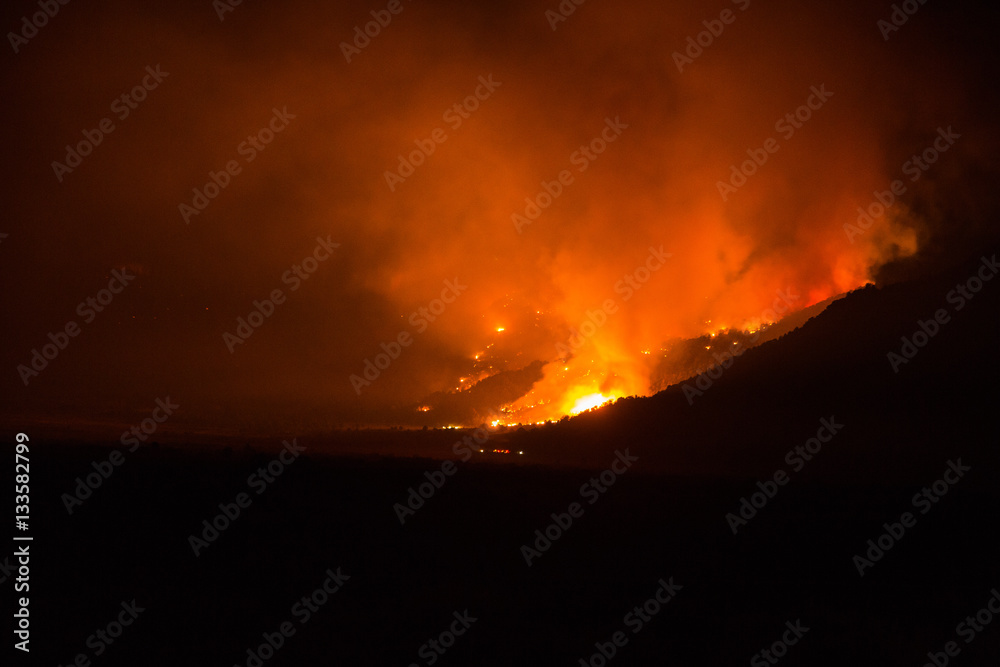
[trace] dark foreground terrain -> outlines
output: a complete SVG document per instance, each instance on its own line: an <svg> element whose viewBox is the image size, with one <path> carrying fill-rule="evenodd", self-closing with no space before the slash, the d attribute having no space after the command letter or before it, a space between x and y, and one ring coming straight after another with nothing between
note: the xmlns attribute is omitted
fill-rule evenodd
<svg viewBox="0 0 1000 667"><path fill-rule="evenodd" d="M679 387L544 428L495 434L469 457L451 446L472 432L435 430L299 435L283 455L282 436L254 441L168 438L135 449L61 441L36 428L31 440L31 662L40 665L605 665L1000 665L1000 559L995 347L1000 280L989 281L960 309L947 296L981 266L978 259L934 280L853 292L799 329L740 356L691 401ZM887 359L940 308L951 318L896 373ZM17 559L2 557L4 600L12 610ZM355 450L395 456L348 455ZM525 454L491 454L495 447Z"/></svg>
<svg viewBox="0 0 1000 667"><path fill-rule="evenodd" d="M51 446L34 459L47 478L34 492L45 509L34 518L32 557L32 664L70 664L82 652L96 665L255 665L246 654L287 621L296 631L265 665L432 664L425 643L449 628L456 612L476 619L435 665L579 664L620 630L628 641L611 662L634 665L742 665L786 634L786 621L809 629L780 662L791 665L921 665L950 640L962 646L955 665L994 665L1000 655L1000 615L967 645L955 625L984 608L1000 580L1000 549L995 532L1000 500L984 481L996 472L975 466L923 515L911 502L918 485L826 484L810 479L807 466L734 535L725 517L756 489L756 480L697 479L644 474L639 460L604 493L579 490L597 471L460 462L457 472L402 526L392 507L441 463L427 460L368 460L302 455L258 495L246 478L275 458L272 454L194 455L162 448L138 451L69 516L58 498L93 461L106 459L107 451ZM861 578L853 559L908 510L917 522ZM576 500L583 512L528 568L520 550ZM252 501L197 557L188 539L242 492ZM131 600L144 610L111 646L91 636L117 618ZM329 570L342 576L342 588L308 614L296 603L322 586ZM626 614L655 596L661 580L675 584L674 597L646 621Z"/></svg>

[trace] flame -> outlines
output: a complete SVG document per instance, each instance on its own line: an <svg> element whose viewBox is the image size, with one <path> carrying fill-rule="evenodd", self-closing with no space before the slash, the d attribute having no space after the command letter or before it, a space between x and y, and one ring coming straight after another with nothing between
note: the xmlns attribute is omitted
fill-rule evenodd
<svg viewBox="0 0 1000 667"><path fill-rule="evenodd" d="M543 376L523 397L502 407L505 424L539 424L584 412L625 396L647 396L652 393L651 384L654 369L661 363L667 349L663 345L668 337L665 332L654 330L644 339L637 340L627 319L613 320L609 318L608 322L571 355L565 358L556 358L544 367ZM792 289L778 290L771 284L766 289L748 292L746 303L731 306L725 317L699 320L703 324L684 332L687 337L707 336L710 340L736 331L753 334L772 325L786 315L837 294L842 285L830 285L803 290ZM799 295L781 316L769 310L777 294L786 292ZM702 345L706 352L722 354L731 349L728 342L724 345ZM855 275L851 287L858 287L867 282L863 275ZM478 377L493 375L491 371L482 373Z"/></svg>
<svg viewBox="0 0 1000 667"><path fill-rule="evenodd" d="M581 397L575 400L569 413L575 415L600 406L607 402L614 400L615 397L606 396L600 393L593 393Z"/></svg>
<svg viewBox="0 0 1000 667"><path fill-rule="evenodd" d="M745 333L763 340L781 318L869 283L879 266L917 252L921 215L899 203L859 235L849 230L878 192L899 176L899 163L880 138L883 124L865 107L838 96L794 136L780 141L782 150L733 195L722 196L715 185L771 133L780 112L797 109L809 91L796 79L778 77L766 94L729 68L719 66L676 78L677 90L694 94L669 123L657 123L642 104L630 109L637 122L584 173L570 164L575 183L527 227L519 223L538 193L540 178L552 179L573 148L601 129L574 115L572 130L553 129L539 148L513 150L493 132L518 115L519 101L478 114L461 140L487 157L470 162L465 151L441 151L420 173L426 184L391 198L373 198L369 218L389 221L407 210L407 242L434 247L433 255L400 253L381 273L392 280L366 286L381 291L405 313L437 293L441 275L458 276L470 287L429 329L406 363L426 352L435 361L421 366L423 386L435 391L460 385L470 424L492 421L483 405L503 411L503 425L535 424L582 412L614 398L649 395L661 387L671 342L706 338L688 359L712 359L738 350ZM735 100L750 100L748 113L735 118L730 111ZM488 247L487 260L470 258L469 247ZM442 234L442 211L453 221L454 233ZM400 141L384 147L384 159L395 159ZM919 151L926 143L920 136L902 147ZM427 122L422 116L406 128L420 133ZM530 379L512 374L534 364ZM828 55L819 49L813 56L825 64ZM407 196L434 206L411 206ZM496 376L497 380L474 390L477 383ZM864 141L843 142L842 136L863 137ZM453 383L461 373L471 381Z"/></svg>

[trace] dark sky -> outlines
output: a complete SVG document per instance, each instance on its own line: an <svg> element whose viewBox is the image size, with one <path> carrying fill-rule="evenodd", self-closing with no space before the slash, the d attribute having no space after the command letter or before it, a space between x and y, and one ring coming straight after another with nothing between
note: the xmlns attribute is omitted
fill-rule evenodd
<svg viewBox="0 0 1000 667"><path fill-rule="evenodd" d="M968 3L927 2L886 40L876 23L892 13L890 3L721 2L714 4L588 0L553 31L545 14L552 2L410 2L348 63L341 46L386 3L243 2L220 19L210 0L195 2L70 2L15 51L8 36L4 62L4 206L0 242L4 419L133 423L167 395L182 406L175 423L194 429L275 431L403 420L432 395L543 361L514 382L516 394L541 375L536 388L560 414L568 397L644 393L651 365L641 354L676 336L694 336L725 326L756 326L780 290L794 290L804 307L883 275L912 275L975 247L995 216L996 18ZM609 298L618 308L560 375L556 346ZM278 288L285 299L259 329L231 352L222 336ZM853 243L843 228L898 178L906 192ZM403 332L413 341L359 396L350 379ZM724 202L717 183L771 138L779 148ZM18 369L71 321L81 329L46 367L25 383ZM232 160L239 170L203 211L186 221L179 208ZM732 22L680 72L673 56L726 9ZM68 174L52 166L106 118L115 128ZM519 231L511 219L565 170L569 178L554 201ZM121 268L136 276L92 321L77 305L100 292ZM296 290L286 272L313 253L320 238L339 245ZM959 136L928 170L903 170L949 126ZM440 298L448 280L467 287L424 329L410 314ZM661 247L670 257L632 294L615 287ZM400 158L430 141L436 148L403 182L385 180ZM820 86L831 93L793 133L775 122L802 106ZM4 31L22 30L22 17L39 11L34 3L13 2L3 8ZM134 110L114 101L151 78L146 67L165 73ZM271 123L276 110L290 115L260 151L243 142ZM478 91L481 96L465 119L447 111ZM611 139L599 155L577 152L603 134Z"/></svg>

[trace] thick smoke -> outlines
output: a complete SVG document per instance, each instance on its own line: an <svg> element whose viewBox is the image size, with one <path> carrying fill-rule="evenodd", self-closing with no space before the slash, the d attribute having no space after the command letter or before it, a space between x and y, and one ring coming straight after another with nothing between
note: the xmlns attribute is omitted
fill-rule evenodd
<svg viewBox="0 0 1000 667"><path fill-rule="evenodd" d="M8 236L2 243L4 319L6 386L12 408L125 422L169 392L191 425L286 429L395 421L426 398L499 372L529 369L505 394L544 367L535 391L556 403L560 392L643 393L663 341L760 323L779 294L798 294L797 310L873 280L906 278L977 247L995 212L984 204L994 179L994 53L982 53L993 18L956 4L926 3L886 40L876 22L890 17L891 5L772 2L669 3L589 1L552 26L556 2L470 3L418 1L392 15L376 4L242 3L220 21L210 2L65 6L10 62L4 82L13 93L7 123ZM112 268L132 266L138 279L27 387L14 370L71 318L79 302L103 287ZM59 183L51 165L106 116L116 128ZM231 353L222 337L275 289L284 289L285 302ZM158 63L169 75L123 120L109 106ZM341 245L295 290L282 277L327 237ZM242 168L196 216L178 210L234 159ZM610 298L617 307L564 365L559 347ZM904 166L934 143L941 127L960 135L914 182ZM860 234L846 229L898 178L906 190ZM276 110L295 116L248 162L241 143L270 122ZM369 385L350 381L403 333L411 339ZM363 48L343 49L372 13L392 19ZM647 274L639 270L659 248L671 256ZM464 286L440 312L447 280ZM21 15L8 8L5 24L18 25Z"/></svg>

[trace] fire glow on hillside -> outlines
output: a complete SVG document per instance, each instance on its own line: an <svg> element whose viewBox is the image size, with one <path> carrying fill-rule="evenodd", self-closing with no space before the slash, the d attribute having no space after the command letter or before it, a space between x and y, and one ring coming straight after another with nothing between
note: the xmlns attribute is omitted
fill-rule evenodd
<svg viewBox="0 0 1000 667"><path fill-rule="evenodd" d="M959 34L939 34L937 21L911 21L886 43L876 25L880 9L740 0L726 3L727 18L697 2L588 3L552 24L538 2L464 3L401 3L390 23L363 31L372 8L292 2L235 9L216 25L214 12L185 6L164 14L102 7L91 13L59 13L59 30L102 35L117 48L75 49L70 42L35 49L54 28L30 40L8 83L24 97L12 122L11 166L8 180L28 187L3 245L12 276L37 270L27 257L48 257L51 236L63 238L55 272L7 295L9 310L31 314L9 329L8 366L28 368L30 387L12 374L12 411L27 407L119 419L122 411L145 409L129 387L151 385L185 396L185 419L202 426L270 431L287 422L309 427L530 423L561 418L613 398L650 394L677 377L678 341L701 340L706 364L723 351L722 332L758 331L764 325L872 281L880 270L929 247L929 234L944 227L939 194L974 203L994 154L989 115L962 101L990 92ZM138 278L96 318L87 353L76 342L56 359L32 355L74 317L73 306L108 283L105 274L125 267ZM62 227L31 227L35 220L72 220ZM969 211L949 200L947 212L970 220ZM94 378L85 391L67 378ZM955 11L942 5L920 16ZM926 50L929 39L950 47Z"/></svg>

